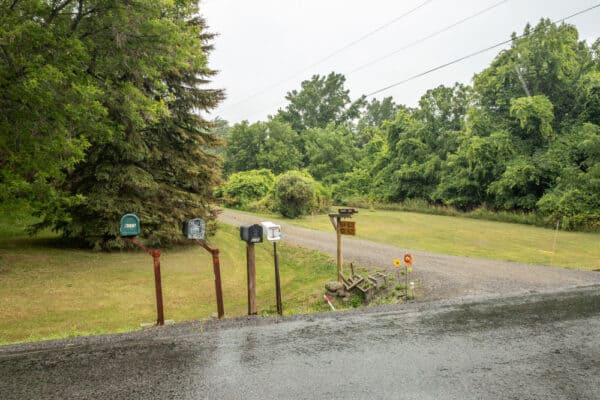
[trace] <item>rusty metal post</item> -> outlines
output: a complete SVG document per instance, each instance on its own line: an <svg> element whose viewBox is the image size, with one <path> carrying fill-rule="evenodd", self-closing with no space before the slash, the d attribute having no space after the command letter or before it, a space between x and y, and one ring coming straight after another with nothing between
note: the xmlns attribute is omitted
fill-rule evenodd
<svg viewBox="0 0 600 400"><path fill-rule="evenodd" d="M163 301L162 294L161 274L160 265L160 250L153 250L152 254L154 262L155 287L157 306L157 325L161 326L164 325Z"/></svg>
<svg viewBox="0 0 600 400"><path fill-rule="evenodd" d="M211 251L213 259L213 265L215 281L216 297L217 301L218 317L219 319L223 318L224 314L224 309L222 289L220 272L219 249L214 249Z"/></svg>
<svg viewBox="0 0 600 400"><path fill-rule="evenodd" d="M161 326L164 325L163 299L162 294L161 274L160 269L160 250L154 249L156 250L149 249L146 247L134 237L129 238L125 238L137 247L141 249L145 252L153 257L153 261L155 281L155 288L157 308L157 325Z"/></svg>
<svg viewBox="0 0 600 400"><path fill-rule="evenodd" d="M279 265L277 253L277 245L276 247L277 242L273 242L274 254L275 273L276 287L276 295L277 311L280 316L284 315L283 314L281 294L280 277L279 269Z"/></svg>
<svg viewBox="0 0 600 400"><path fill-rule="evenodd" d="M224 307L222 289L220 270L219 249L212 249L205 241L198 239L195 241L202 247L211 253L213 262L213 270L214 274L216 295L218 315L219 319L223 318L224 314Z"/></svg>
<svg viewBox="0 0 600 400"><path fill-rule="evenodd" d="M256 300L256 277L255 254L255 250L254 243L247 243L247 274L248 296L248 315L257 315Z"/></svg>

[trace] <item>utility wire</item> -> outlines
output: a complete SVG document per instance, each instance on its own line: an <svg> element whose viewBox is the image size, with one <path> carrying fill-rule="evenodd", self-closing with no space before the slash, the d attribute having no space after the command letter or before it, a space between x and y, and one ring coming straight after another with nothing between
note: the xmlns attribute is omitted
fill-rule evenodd
<svg viewBox="0 0 600 400"><path fill-rule="evenodd" d="M446 63L435 67L402 80L379 89L365 95L365 96L369 97L382 92L429 74L478 55L512 42L513 38L506 40L469 54ZM553 21L554 24L559 23L591 11L599 7L600 7L600 3L565 17ZM516 36L513 39L519 39L525 37L526 33Z"/></svg>
<svg viewBox="0 0 600 400"><path fill-rule="evenodd" d="M348 49L378 32L396 23L415 12L435 0L426 0L415 7L409 10L397 17L378 27L358 38L302 69L297 71L293 74L264 88L259 90L248 96L223 108L224 110L229 109L254 98L270 90L283 84L318 65L319 65Z"/></svg>
<svg viewBox="0 0 600 400"><path fill-rule="evenodd" d="M356 68L345 74L347 77L358 71L366 68L378 62L395 55L400 52L415 46L452 29L493 9L509 1L507 0L502 0L476 13L461 19L451 24L428 35L414 41L391 53L389 53L379 58ZM258 112L253 112L251 113L244 114L244 118L259 114ZM271 107L282 104L285 102L283 101L278 101L277 103L273 103ZM268 87L265 91L269 89Z"/></svg>
<svg viewBox="0 0 600 400"><path fill-rule="evenodd" d="M395 55L410 48L422 43L432 38L450 30L495 8L509 1L507 0L503 0L476 13L455 22L424 37L418 39L404 46L399 49L357 67L348 72L346 75L350 75Z"/></svg>

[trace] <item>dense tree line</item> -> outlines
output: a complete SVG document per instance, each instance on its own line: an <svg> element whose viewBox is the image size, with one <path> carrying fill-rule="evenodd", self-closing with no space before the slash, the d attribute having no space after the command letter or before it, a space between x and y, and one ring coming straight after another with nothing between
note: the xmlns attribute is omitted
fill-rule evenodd
<svg viewBox="0 0 600 400"><path fill-rule="evenodd" d="M427 91L414 109L395 104L392 98L366 100L363 96L353 102L344 86L344 75L332 73L327 76L315 76L302 83L300 90L287 93L288 105L266 121L253 124L242 122L231 127L227 140L225 170L227 174L261 168L269 169L276 174L293 169L303 169L332 189L334 200L340 202L361 199L395 202L418 199L467 211L480 207L499 210L536 213L550 223L561 220L564 227L576 229L600 229L600 41L590 44L579 40L576 28L567 24L556 25L543 19L536 27L527 26L522 36L514 35L511 47L497 55L489 67L474 77L472 86L459 84L449 87L441 86Z"/></svg>
<svg viewBox="0 0 600 400"><path fill-rule="evenodd" d="M30 201L41 221L35 228L50 227L92 246L107 248L124 245L118 238L118 218L126 212L137 212L141 218L144 235L151 244L166 244L179 239L182 218L194 216L212 218L213 189L220 178L220 161L214 150L221 143L212 125L199 115L216 106L223 96L221 91L202 88L214 74L207 64L211 38L199 13L198 1L112 0L16 0L0 2L0 201L6 202L21 198Z"/></svg>

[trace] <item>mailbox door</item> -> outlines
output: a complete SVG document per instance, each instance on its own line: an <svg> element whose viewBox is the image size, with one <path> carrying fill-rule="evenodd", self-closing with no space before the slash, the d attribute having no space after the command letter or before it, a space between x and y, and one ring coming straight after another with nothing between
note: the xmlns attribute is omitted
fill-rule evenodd
<svg viewBox="0 0 600 400"><path fill-rule="evenodd" d="M240 226L240 236L241 240L245 241L248 243L258 243L262 242L263 229L261 225L257 224L252 225L244 225Z"/></svg>
<svg viewBox="0 0 600 400"><path fill-rule="evenodd" d="M140 222L138 217L134 214L126 214L121 218L119 227L120 231L120 235L123 237L132 237L140 235Z"/></svg>
<svg viewBox="0 0 600 400"><path fill-rule="evenodd" d="M263 240L263 228L260 224L255 224L249 227L249 242L252 243L261 243Z"/></svg>
<svg viewBox="0 0 600 400"><path fill-rule="evenodd" d="M199 218L195 218L187 221L184 225L184 233L188 239L194 239L201 240L205 238L205 221Z"/></svg>

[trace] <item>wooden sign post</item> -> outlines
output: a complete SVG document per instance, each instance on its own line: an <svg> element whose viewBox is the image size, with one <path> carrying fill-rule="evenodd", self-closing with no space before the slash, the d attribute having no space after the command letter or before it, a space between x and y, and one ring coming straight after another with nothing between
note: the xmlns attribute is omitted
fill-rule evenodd
<svg viewBox="0 0 600 400"><path fill-rule="evenodd" d="M343 209L338 209L338 213L334 214L329 214L330 220L336 232L337 242L337 258L338 280L339 282L343 282L343 264L342 241L342 235L356 235L355 221L343 221L342 218L351 218L353 214L359 213L356 209L351 209L345 208Z"/></svg>

